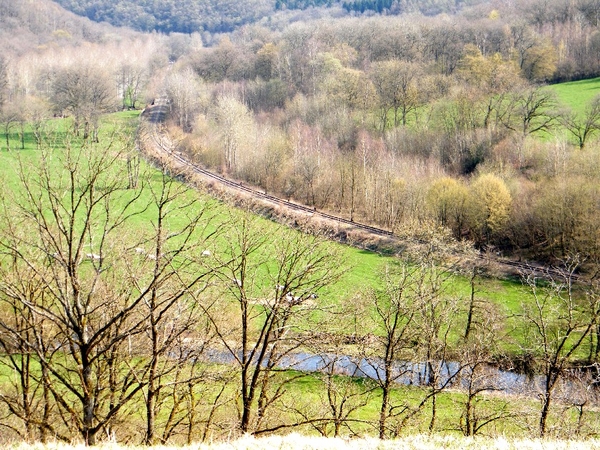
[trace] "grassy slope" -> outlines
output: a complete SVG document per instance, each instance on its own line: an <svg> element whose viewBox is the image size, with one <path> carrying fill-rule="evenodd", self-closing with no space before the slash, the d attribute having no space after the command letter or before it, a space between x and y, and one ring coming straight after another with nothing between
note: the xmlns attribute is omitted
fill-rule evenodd
<svg viewBox="0 0 600 450"><path fill-rule="evenodd" d="M599 78L563 83L550 86L556 93L561 104L570 108L574 111L580 114L584 112L585 108L594 97L600 95L600 76Z"/></svg>
<svg viewBox="0 0 600 450"><path fill-rule="evenodd" d="M344 246L339 246L344 262L352 267L341 282L328 289L327 296L338 301L349 301L365 286L376 286L378 282L377 272L385 263L393 259L373 253ZM520 304L528 296L520 284L509 281L486 277L478 282L477 295L479 299L486 299L509 311L514 312L520 309ZM4 168L4 182L18 184L14 172L5 169L15 164L17 154L33 166L36 159L35 144L30 133L26 135L26 150L0 151L0 166ZM461 394L454 392L441 395L440 400L440 426L456 426L460 413L459 404L461 400ZM317 376L310 376L304 378L290 389L296 390L299 397L313 398L316 403L320 384ZM469 280L457 276L449 288L450 293L466 301L470 293ZM107 131L118 125L130 129L135 125L136 112L127 112L112 116ZM375 395L367 406L360 411L361 418L375 422L377 415L377 399ZM281 444L275 448L334 448L337 441L311 441L304 446L296 447L286 444ZM520 443L512 447L503 447L501 441L489 441L489 447L482 446L482 441L476 441L477 445L470 448L540 448L538 443L533 442L530 447ZM394 448L445 448L439 441L434 441L430 447L424 447L426 441L420 441L424 446L410 447L415 442L411 439L397 443ZM413 387L402 387L397 389L396 394L404 398L421 395ZM216 202L214 206L217 210L217 218L220 213L224 219L229 206ZM267 442L249 444L242 442L240 448L268 448ZM468 448L473 441L462 441L454 441L450 448ZM495 431L501 433L514 433L514 424L508 428L501 427ZM358 448L369 448L366 443L375 441L359 441ZM62 121L52 124L59 130L66 125ZM265 227L275 227L280 226L265 220ZM513 407L519 407L518 403L529 402L525 400L513 401ZM15 147L18 141L15 135L11 146ZM412 430L418 432L421 427L417 425ZM214 201L201 196L202 201ZM371 448L381 448L377 443ZM146 224L151 220L148 216L145 220ZM571 448L594 448L585 446ZM567 448L562 445L555 448ZM144 218L139 225L143 226ZM31 447L21 447L26 450ZM530 403L529 407L536 407Z"/></svg>
<svg viewBox="0 0 600 450"><path fill-rule="evenodd" d="M341 251L343 263L352 269L337 286L333 286L328 289L328 293L331 297L340 298L352 297L366 285L374 286L377 282L376 273L385 261L391 260L375 253L346 246L331 244L336 246L336 251ZM36 149L36 145L33 135L29 130L25 129L25 149L21 149L20 138L15 128L10 137L11 152L6 152L5 136L0 135L0 164L4 185L9 186L13 189L21 189L18 175L19 163L25 167L37 165L39 153ZM130 111L114 114L105 119L105 124L101 133L99 149L103 149L102 142L108 142L108 135L116 130L126 136L134 136L138 112ZM196 194L191 191L190 195L198 196L202 204L209 203L212 209L211 213L215 215L215 226L228 220L227 212L231 207L201 194ZM59 143L64 135L66 128L70 126L70 122L66 120L52 120L47 123L46 128L57 134ZM136 227L147 227L154 218L150 209L147 214L142 215L134 219ZM265 230L272 229L280 226L270 221L264 220ZM149 201L149 195L146 195L144 200ZM149 169L148 164L143 164L145 168Z"/></svg>
<svg viewBox="0 0 600 450"><path fill-rule="evenodd" d="M322 297L327 298L328 303L351 302L367 287L376 287L380 284L378 273L385 265L393 262L394 258L380 255L376 253L343 245L332 244L341 254L341 260L349 269L340 282L325 289ZM520 309L521 302L528 297L520 283L509 280L501 280L491 277L478 279L476 299L490 301L500 309L515 313ZM6 183L18 189L19 182L16 173L16 162L19 157L24 164L36 165L37 153L32 133L25 133L26 150L12 150L7 153L2 145L0 153L0 167L5 167L3 177ZM138 112L129 111L111 115L106 119L102 139L106 139L106 135L118 129L125 135L133 136ZM451 283L447 289L448 294L457 297L465 305L471 293L468 278L457 276L452 278ZM210 202L216 225L228 219L227 213L229 206L200 195L200 202ZM53 120L46 126L62 134L69 125L69 121ZM150 214L136 218L136 227L147 227L152 221ZM16 131L11 138L11 149L18 149L20 144ZM280 226L265 219L265 229ZM14 166L13 170L6 169Z"/></svg>

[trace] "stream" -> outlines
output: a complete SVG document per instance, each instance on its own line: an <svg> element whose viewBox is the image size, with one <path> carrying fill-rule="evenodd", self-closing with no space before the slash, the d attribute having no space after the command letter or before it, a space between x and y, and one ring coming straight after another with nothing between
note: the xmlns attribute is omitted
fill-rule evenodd
<svg viewBox="0 0 600 450"><path fill-rule="evenodd" d="M329 372L332 368L335 374L375 379L385 379L382 361L376 358L352 357L345 355L325 354L319 355L300 352L286 355L280 359L277 368L309 372ZM543 391L544 379L540 374L532 377L507 370L502 370L489 364L479 369L476 384L479 389L504 393L510 395L525 395L534 396ZM428 375L428 364L424 363L398 362L393 367L394 383L405 385L423 386L427 385ZM448 388L466 389L469 377L469 368L464 368L459 376L460 365L456 362L436 363L438 374L438 385L448 384ZM234 357L228 352L211 349L205 357L208 361L229 364L234 363ZM565 378L562 384L563 395L565 399L580 395L581 387Z"/></svg>

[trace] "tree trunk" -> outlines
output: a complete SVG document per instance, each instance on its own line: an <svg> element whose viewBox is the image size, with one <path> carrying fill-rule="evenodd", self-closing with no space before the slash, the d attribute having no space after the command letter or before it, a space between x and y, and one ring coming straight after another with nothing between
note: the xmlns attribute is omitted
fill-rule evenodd
<svg viewBox="0 0 600 450"><path fill-rule="evenodd" d="M24 353L21 359L20 381L22 392L22 404L26 420L25 424L27 441L32 441L34 437L32 431L32 414L30 401L31 361L30 354Z"/></svg>
<svg viewBox="0 0 600 450"><path fill-rule="evenodd" d="M540 437L544 437L546 433L547 429L547 421L549 414L551 402L552 394L555 385L558 380L559 376L559 369L553 366L548 369L548 373L546 377L546 383L544 392L542 398L542 407L540 415L539 429L540 433Z"/></svg>
<svg viewBox="0 0 600 450"><path fill-rule="evenodd" d="M48 429L46 425L50 423L50 414L51 410L50 401L49 376L48 369L46 365L42 365L41 368L42 373L43 391L44 404L43 413L42 425L40 427L40 440L42 443L46 443L50 437L48 431Z"/></svg>
<svg viewBox="0 0 600 450"><path fill-rule="evenodd" d="M473 436L474 434L472 419L472 405L474 396L469 392L465 408L465 427L463 431L465 436Z"/></svg>
<svg viewBox="0 0 600 450"><path fill-rule="evenodd" d="M474 267L470 279L470 289L471 287L469 306L467 320L464 337L465 340L468 339L471 329L473 318L474 311L475 307L475 291L476 293L475 285L475 281L477 274L477 268Z"/></svg>
<svg viewBox="0 0 600 450"><path fill-rule="evenodd" d="M155 426L156 404L157 392L155 380L156 376L157 357L156 356L156 344L157 342L155 330L153 328L152 333L152 360L150 364L148 379L148 386L146 402L146 430L145 445L153 445L155 437Z"/></svg>
<svg viewBox="0 0 600 450"><path fill-rule="evenodd" d="M84 362L84 368L82 372L84 385L83 408L83 425L82 432L85 444L91 446L96 445L96 430L94 430L94 419L95 399L92 393L93 386L92 377L92 369L90 365Z"/></svg>
<svg viewBox="0 0 600 450"><path fill-rule="evenodd" d="M386 424L388 416L389 396L389 382L387 377L382 389L382 400L380 412L379 423L379 438L383 440L386 436ZM388 376L387 369L386 370L386 377Z"/></svg>
<svg viewBox="0 0 600 450"><path fill-rule="evenodd" d="M154 444L155 430L155 415L156 393L154 383L152 379L148 385L148 390L146 402L146 430L145 445L150 446ZM153 376L154 374L150 375Z"/></svg>
<svg viewBox="0 0 600 450"><path fill-rule="evenodd" d="M251 400L248 395L244 395L242 400L243 404L243 408L242 417L240 423L240 429L243 433L247 433L249 429L250 418L251 412Z"/></svg>
<svg viewBox="0 0 600 450"><path fill-rule="evenodd" d="M542 401L542 408L540 416L539 429L540 436L542 439L545 435L547 427L547 420L549 413L550 406L551 400L549 391L546 391L543 396Z"/></svg>
<svg viewBox="0 0 600 450"><path fill-rule="evenodd" d="M437 394L434 393L431 398L432 404L431 414L431 418L429 426L429 433L432 433L434 430L436 420L437 412Z"/></svg>

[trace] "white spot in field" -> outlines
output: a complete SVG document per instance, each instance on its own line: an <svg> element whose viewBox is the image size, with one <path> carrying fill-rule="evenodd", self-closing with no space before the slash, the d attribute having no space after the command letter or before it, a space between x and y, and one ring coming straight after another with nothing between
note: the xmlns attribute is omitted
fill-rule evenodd
<svg viewBox="0 0 600 450"><path fill-rule="evenodd" d="M101 261L101 259L102 259L100 255L93 253L90 253L86 254L86 256L87 258L93 261Z"/></svg>

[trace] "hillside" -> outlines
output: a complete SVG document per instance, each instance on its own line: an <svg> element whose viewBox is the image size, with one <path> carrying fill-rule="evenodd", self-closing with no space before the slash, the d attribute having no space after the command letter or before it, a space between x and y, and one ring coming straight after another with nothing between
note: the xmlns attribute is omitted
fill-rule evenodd
<svg viewBox="0 0 600 450"><path fill-rule="evenodd" d="M2 45L0 54L9 55L20 55L32 50L38 50L50 47L60 48L67 46L79 45L83 42L105 42L116 38L117 32L114 28L106 24L98 24L67 11L54 2L47 0L26 1L0 0L0 41ZM131 33L126 30L119 30L118 34L123 36Z"/></svg>
<svg viewBox="0 0 600 450"><path fill-rule="evenodd" d="M165 33L175 32L188 33L204 31L217 32L228 32L242 25L254 22L271 13L274 9L273 0L247 0L243 2L231 0L164 0L157 2L151 2L142 0L99 1L95 0L58 0L57 3L77 14L98 22L107 22L117 26L128 26L141 31L157 31Z"/></svg>
<svg viewBox="0 0 600 450"><path fill-rule="evenodd" d="M176 32L184 33L203 32L229 32L243 25L250 24L271 15L276 11L287 11L326 8L344 9L346 13L357 14L370 14L374 13L385 14L419 13L430 15L445 13L454 13L465 7L481 3L483 0L453 1L439 0L323 0L247 0L243 2L210 0L163 0L156 2L137 0L100 1L96 0L57 0L58 4L77 14L98 22L107 22L117 26L128 26L141 31L157 31L165 33Z"/></svg>
<svg viewBox="0 0 600 450"><path fill-rule="evenodd" d="M8 56L0 55L0 264L0 446L17 442L66 442L185 445L194 442L215 442L293 432L349 439L378 436L398 447L540 448L540 441L508 442L503 438L593 438L599 429L600 297L600 113L599 44L597 0L522 0L480 4L447 2L447 15L415 8L439 2L271 2L238 4L146 1L129 12L128 26L163 5L160 26L169 27L174 13L201 31L193 34L140 33L78 17L47 0L0 3ZM392 232L396 241L374 255L369 235L360 251L328 241L333 233L345 244L358 241L358 223ZM216 182L198 176L209 172L272 203L259 209L243 194L224 192L216 199L189 189L190 185L216 192ZM534 261L539 270L522 270L522 278L497 279L494 258ZM128 9L118 1L103 9L100 0L87 12L116 14ZM496 441L442 437L420 442L418 435L494 436ZM171 163L165 154L201 167L202 172ZM220 34L273 10L254 26L243 26L226 35ZM547 87L545 82L586 77L590 80ZM386 447L384 442L356 440L346 445ZM474 266L460 250L481 249ZM265 441L243 440L239 448L266 447ZM300 205L303 216L291 214L280 205ZM319 447L297 434L292 444ZM572 448L594 448L595 442L572 442ZM153 124L136 121L142 108ZM324 218L342 218L326 230ZM590 284L575 283L586 275Z"/></svg>

